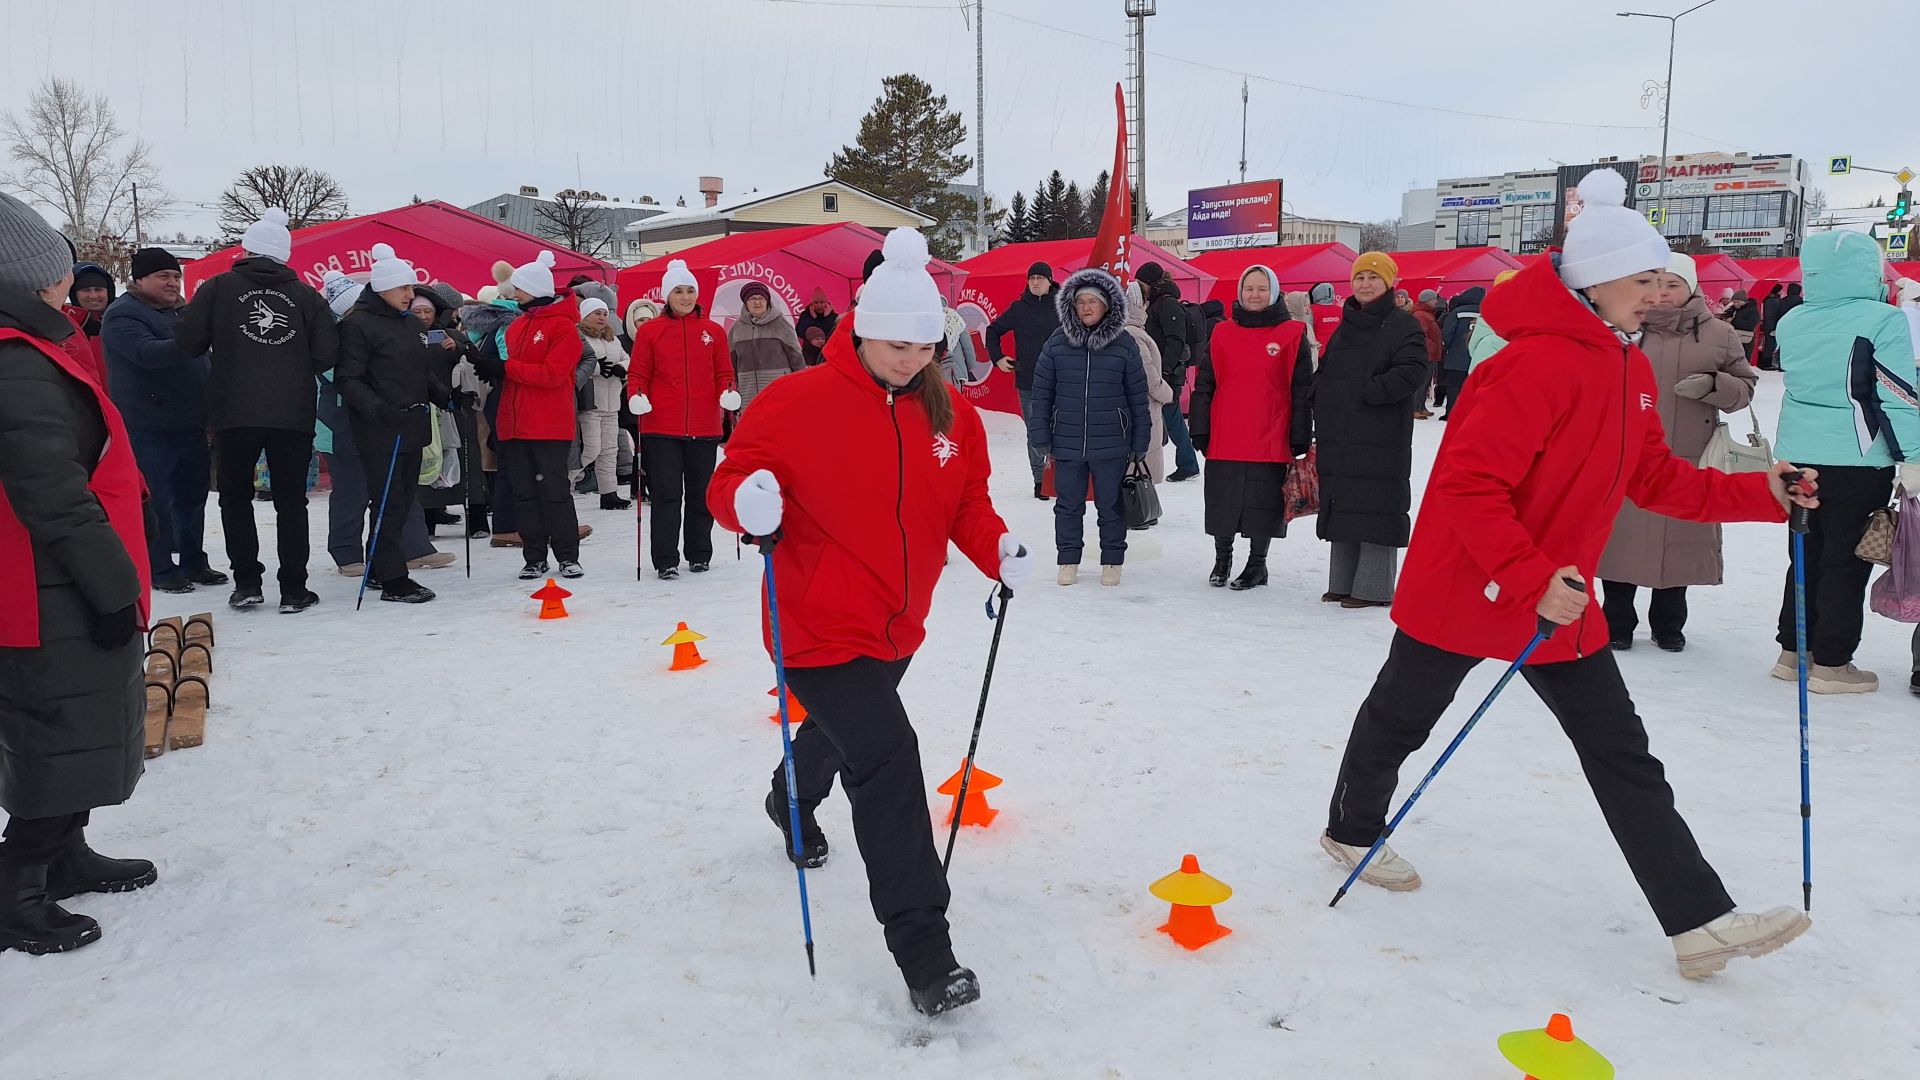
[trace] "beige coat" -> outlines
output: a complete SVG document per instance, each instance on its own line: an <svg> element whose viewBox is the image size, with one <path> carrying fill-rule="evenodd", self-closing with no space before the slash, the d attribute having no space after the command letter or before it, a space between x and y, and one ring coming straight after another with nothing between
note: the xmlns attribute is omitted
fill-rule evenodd
<svg viewBox="0 0 1920 1080"><path fill-rule="evenodd" d="M1647 313L1642 347L1651 361L1659 391L1657 405L1673 454L1689 462L1698 462L1724 412L1736 412L1750 405L1759 376L1747 362L1738 337L1729 324L1710 317L1704 299L1696 295L1687 305L1676 309L1654 309ZM1720 584L1723 579L1720 526L1681 521L1641 511L1629 501L1623 505L1598 568L1601 579L1657 588ZM1712 377L1712 391L1698 400L1681 397L1673 389L1681 380L1700 373ZM1744 418L1728 421L1743 431L1750 426Z"/></svg>
<svg viewBox="0 0 1920 1080"><path fill-rule="evenodd" d="M1152 428L1149 447L1146 457L1150 475L1156 484L1165 483L1164 443L1165 436L1164 405L1174 400L1174 392L1161 371L1161 353L1145 329L1146 307L1140 297L1139 286L1135 283L1128 286L1128 307L1124 327L1136 343L1145 369L1150 403L1149 412Z"/></svg>

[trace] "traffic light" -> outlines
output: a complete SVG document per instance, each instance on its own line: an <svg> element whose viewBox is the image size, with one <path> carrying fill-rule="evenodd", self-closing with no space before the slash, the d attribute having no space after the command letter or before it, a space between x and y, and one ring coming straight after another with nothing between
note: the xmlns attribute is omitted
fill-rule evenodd
<svg viewBox="0 0 1920 1080"><path fill-rule="evenodd" d="M1889 214L1889 220L1903 220L1912 215L1912 192L1904 187L1897 195L1896 202L1892 210Z"/></svg>

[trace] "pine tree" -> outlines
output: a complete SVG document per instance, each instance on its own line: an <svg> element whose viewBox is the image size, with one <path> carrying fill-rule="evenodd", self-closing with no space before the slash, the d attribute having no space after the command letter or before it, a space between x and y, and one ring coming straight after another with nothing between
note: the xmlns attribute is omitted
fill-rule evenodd
<svg viewBox="0 0 1920 1080"><path fill-rule="evenodd" d="M1110 195L1111 182L1109 172L1102 169L1089 189L1086 199L1089 228L1086 235L1090 237L1097 235Z"/></svg>
<svg viewBox="0 0 1920 1080"><path fill-rule="evenodd" d="M1063 205L1062 217L1067 221L1069 238L1083 238L1093 235L1088 223L1089 215L1087 202L1076 181L1069 184Z"/></svg>
<svg viewBox="0 0 1920 1080"><path fill-rule="evenodd" d="M973 215L974 199L949 189L947 185L973 168L973 158L958 151L969 135L959 111L949 111L946 96L934 94L930 85L916 75L905 73L882 79L883 92L863 118L854 145L843 147L825 167L829 176L907 206L937 222L928 239L934 255L949 259L958 256L958 241L949 224Z"/></svg>
<svg viewBox="0 0 1920 1080"><path fill-rule="evenodd" d="M1006 244L1014 244L1030 242L1034 238L1031 219L1026 198L1023 193L1016 191L1012 198L1005 220L1000 242Z"/></svg>
<svg viewBox="0 0 1920 1080"><path fill-rule="evenodd" d="M1072 222L1068 215L1067 197L1068 185L1060 171L1055 169L1037 190L1033 205L1034 224L1040 240L1064 240L1072 237Z"/></svg>

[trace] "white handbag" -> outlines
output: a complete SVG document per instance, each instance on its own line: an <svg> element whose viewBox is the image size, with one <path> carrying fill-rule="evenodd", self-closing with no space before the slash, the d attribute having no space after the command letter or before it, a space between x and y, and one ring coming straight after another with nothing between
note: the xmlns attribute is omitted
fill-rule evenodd
<svg viewBox="0 0 1920 1080"><path fill-rule="evenodd" d="M1699 467L1716 469L1729 474L1765 472L1770 470L1774 460L1771 444L1762 434L1754 408L1750 405L1748 411L1752 428L1744 444L1735 440L1726 421L1719 421L1698 463Z"/></svg>

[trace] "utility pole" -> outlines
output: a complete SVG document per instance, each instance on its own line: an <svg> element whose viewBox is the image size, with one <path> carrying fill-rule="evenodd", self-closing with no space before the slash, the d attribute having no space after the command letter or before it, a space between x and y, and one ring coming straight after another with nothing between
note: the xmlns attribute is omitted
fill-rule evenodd
<svg viewBox="0 0 1920 1080"><path fill-rule="evenodd" d="M1243 78L1242 93L1243 112L1242 123L1242 142L1239 166L1239 178L1241 182L1245 182L1247 167L1247 136L1249 92L1247 79Z"/></svg>
<svg viewBox="0 0 1920 1080"><path fill-rule="evenodd" d="M1126 14L1131 20L1131 49L1132 115L1133 127L1130 149L1132 153L1133 192L1136 233L1144 233L1147 220L1145 118L1145 19L1157 13L1157 0L1126 0Z"/></svg>
<svg viewBox="0 0 1920 1080"><path fill-rule="evenodd" d="M1630 18L1636 17L1663 19L1670 23L1669 56L1667 70L1667 80L1661 91L1663 107L1662 138L1658 183L1658 202L1663 214L1663 224L1659 227L1664 238L1667 234L1665 221L1672 220L1666 202L1671 103L1671 84L1673 75L1678 23L1680 19L1717 1L1704 0L1677 14L1667 15L1626 11L1616 13L1618 17Z"/></svg>
<svg viewBox="0 0 1920 1080"><path fill-rule="evenodd" d="M138 188L137 182L133 182L131 186L135 233L135 241L136 247L144 247L144 237L141 224L141 217Z"/></svg>
<svg viewBox="0 0 1920 1080"><path fill-rule="evenodd" d="M976 37L976 182L979 189L976 210L976 240L981 253L992 247L987 231L987 190L985 180L985 153L984 130L985 126L984 53L984 0L974 0L974 26Z"/></svg>

